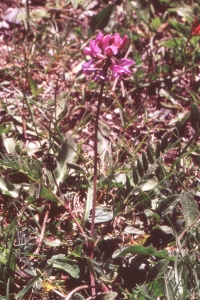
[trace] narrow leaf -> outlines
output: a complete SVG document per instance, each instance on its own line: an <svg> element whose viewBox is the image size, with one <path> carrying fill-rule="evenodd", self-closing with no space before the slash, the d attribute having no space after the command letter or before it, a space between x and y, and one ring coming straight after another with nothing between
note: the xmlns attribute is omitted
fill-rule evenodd
<svg viewBox="0 0 200 300"><path fill-rule="evenodd" d="M108 25L110 18L111 15L114 7L114 4L111 4L101 10L100 12L92 17L90 25L91 32L92 34L98 29L102 30Z"/></svg>
<svg viewBox="0 0 200 300"><path fill-rule="evenodd" d="M146 156L144 152L142 152L142 158L143 166L145 173L148 169L148 161Z"/></svg>
<svg viewBox="0 0 200 300"><path fill-rule="evenodd" d="M118 250L114 252L113 257L114 258L125 256L125 255L130 254L148 255L157 257L165 259L168 259L172 261L175 261L175 257L173 256L169 256L167 250L165 249L161 251L156 251L151 244L149 247L145 247L141 245L137 245L135 246L130 246L123 250L122 251Z"/></svg>
<svg viewBox="0 0 200 300"><path fill-rule="evenodd" d="M160 147L160 151L163 153L166 149L168 145L168 137L169 136L165 135L162 140L161 143Z"/></svg>
<svg viewBox="0 0 200 300"><path fill-rule="evenodd" d="M148 146L147 149L147 155L150 163L153 164L154 162L154 160L152 152L150 148L150 146Z"/></svg>
<svg viewBox="0 0 200 300"><path fill-rule="evenodd" d="M156 158L159 158L160 156L160 146L161 148L160 143L158 140L156 147L156 151L155 152Z"/></svg>
<svg viewBox="0 0 200 300"><path fill-rule="evenodd" d="M138 173L140 177L143 177L144 174L143 167L139 159L137 157L137 167Z"/></svg>
<svg viewBox="0 0 200 300"><path fill-rule="evenodd" d="M138 183L138 176L137 171L135 166L133 166L133 181L136 186Z"/></svg>

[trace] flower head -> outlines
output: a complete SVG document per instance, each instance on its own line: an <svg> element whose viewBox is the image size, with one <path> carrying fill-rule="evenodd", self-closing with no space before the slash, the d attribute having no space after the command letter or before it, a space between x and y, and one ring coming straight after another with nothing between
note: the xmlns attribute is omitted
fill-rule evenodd
<svg viewBox="0 0 200 300"><path fill-rule="evenodd" d="M122 39L118 32L113 35L104 35L100 32L97 36L95 40L90 40L89 47L85 47L84 52L85 55L88 55L92 58L88 62L84 63L82 67L83 71L86 75L90 75L95 72L95 80L99 81L100 80L106 80L106 77L108 69L112 72L112 76L115 77L126 75L131 73L129 68L135 61L124 58L119 59L115 56L119 54L119 51L125 47L129 38L125 35Z"/></svg>

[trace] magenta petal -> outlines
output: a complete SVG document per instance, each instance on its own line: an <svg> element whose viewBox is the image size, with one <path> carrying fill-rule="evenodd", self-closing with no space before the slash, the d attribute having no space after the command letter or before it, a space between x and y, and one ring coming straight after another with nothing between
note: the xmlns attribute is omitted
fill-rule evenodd
<svg viewBox="0 0 200 300"><path fill-rule="evenodd" d="M94 40L91 40L90 43L91 55L92 57L96 57L97 53L101 53L102 52L100 48L98 46Z"/></svg>
<svg viewBox="0 0 200 300"><path fill-rule="evenodd" d="M107 47L104 51L105 54L109 56L112 56L117 54L118 52L118 50L116 46L114 45L110 45L112 46Z"/></svg>
<svg viewBox="0 0 200 300"><path fill-rule="evenodd" d="M136 63L132 60L127 59L123 58L123 59L118 60L118 64L121 66L126 67L128 67Z"/></svg>
<svg viewBox="0 0 200 300"><path fill-rule="evenodd" d="M117 65L114 65L110 66L111 71L115 73L117 73L126 74L131 73L129 69L128 68Z"/></svg>
<svg viewBox="0 0 200 300"><path fill-rule="evenodd" d="M107 47L109 46L109 42L110 42L111 35L106 35L106 36L102 38L101 45L103 50Z"/></svg>
<svg viewBox="0 0 200 300"><path fill-rule="evenodd" d="M127 36L123 36L125 37L121 38L118 44L118 49L121 49L125 47L128 41L128 37Z"/></svg>
<svg viewBox="0 0 200 300"><path fill-rule="evenodd" d="M91 56L92 55L90 47L85 47L84 50L84 54L87 55Z"/></svg>
<svg viewBox="0 0 200 300"><path fill-rule="evenodd" d="M118 45L120 38L120 37L119 33L116 33L112 36L111 41L116 47Z"/></svg>
<svg viewBox="0 0 200 300"><path fill-rule="evenodd" d="M113 74L115 78L117 75L121 76L129 74L131 74L131 71L127 68L129 67L124 67L117 65L112 65L111 67L110 65L110 70L115 74Z"/></svg>
<svg viewBox="0 0 200 300"><path fill-rule="evenodd" d="M99 68L95 67L94 63L96 62L92 59L82 65L83 72L88 75L89 75L93 74L91 73L97 70Z"/></svg>
<svg viewBox="0 0 200 300"><path fill-rule="evenodd" d="M95 40L96 44L97 43L101 42L102 38L104 37L102 33L100 32L97 36Z"/></svg>

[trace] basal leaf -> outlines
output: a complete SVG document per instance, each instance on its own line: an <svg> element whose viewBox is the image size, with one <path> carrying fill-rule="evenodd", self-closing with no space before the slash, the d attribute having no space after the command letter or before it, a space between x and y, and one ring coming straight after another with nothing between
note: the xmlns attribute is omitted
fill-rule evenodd
<svg viewBox="0 0 200 300"><path fill-rule="evenodd" d="M192 223L198 216L199 215L198 206L196 202L192 196L188 193L187 192L183 192L182 197L181 195L180 201L182 206L184 217L186 221L186 225L189 226L192 224Z"/></svg>
<svg viewBox="0 0 200 300"><path fill-rule="evenodd" d="M79 278L80 268L79 270L78 264L77 262L69 259L64 258L60 258L57 256L51 256L53 257L46 262L49 264L53 264L53 268L59 269L64 271L71 275L74 278Z"/></svg>
<svg viewBox="0 0 200 300"><path fill-rule="evenodd" d="M106 207L96 207L95 210L95 224L100 223L104 223L109 221L113 219L113 210L110 209ZM89 219L90 223L91 221L91 216Z"/></svg>
<svg viewBox="0 0 200 300"><path fill-rule="evenodd" d="M58 185L62 184L65 179L67 176L68 172L67 163L73 163L76 161L77 153L77 144L72 136L68 135L65 141L63 141L59 150L58 156L57 159L57 167L55 170L55 175Z"/></svg>

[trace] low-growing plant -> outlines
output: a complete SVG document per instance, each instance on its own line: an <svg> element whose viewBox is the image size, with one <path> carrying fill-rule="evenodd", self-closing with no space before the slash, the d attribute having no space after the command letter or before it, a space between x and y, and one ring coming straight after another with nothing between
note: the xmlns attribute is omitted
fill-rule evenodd
<svg viewBox="0 0 200 300"><path fill-rule="evenodd" d="M200 247L199 226L199 129L200 119L198 87L199 29L196 19L198 12L196 6L167 1L125 1L120 4L99 4L89 24L88 36L81 21L85 12L87 17L94 2L68 1L66 5L71 9L70 2L76 15L68 27L60 23L60 18L69 10L60 11L63 1L56 1L56 12L51 9L53 2L31 15L31 7L26 0L25 40L15 35L7 56L11 65L2 70L0 124L0 299L110 299L129 299L134 300L157 299L200 299L200 277L199 258ZM124 25L113 24L115 13ZM87 61L81 57L82 48ZM41 15L45 16L46 22L42 22ZM47 20L53 12L54 19Z"/></svg>

